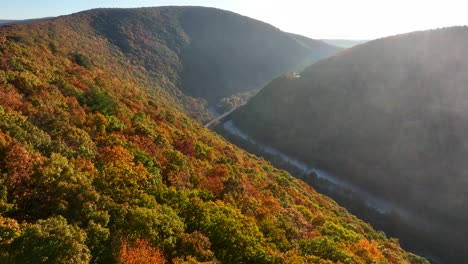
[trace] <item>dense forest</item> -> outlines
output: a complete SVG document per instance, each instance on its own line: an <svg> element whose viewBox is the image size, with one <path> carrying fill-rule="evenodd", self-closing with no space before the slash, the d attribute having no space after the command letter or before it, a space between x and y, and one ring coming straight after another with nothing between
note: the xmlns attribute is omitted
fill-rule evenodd
<svg viewBox="0 0 468 264"><path fill-rule="evenodd" d="M177 15L186 12L222 12L217 10L196 8L148 8L128 10L96 10L25 25L0 27L0 263L352 263L429 263L424 259L403 250L396 239L391 239L349 213L334 202L284 171L276 169L264 160L235 147L190 117L204 112L201 102L182 93L180 59L174 50L183 49L192 38L179 30ZM117 26L116 31L106 26Z"/></svg>
<svg viewBox="0 0 468 264"><path fill-rule="evenodd" d="M83 18L91 20L91 26L98 32L119 48L121 52L154 74L162 72L170 73L167 77L175 86L191 96L203 98L214 104L220 99L238 93L260 88L275 77L286 71L299 70L317 60L337 52L339 48L327 44L323 42L283 32L268 24L233 13L210 8L193 7L189 8L164 7L156 9L113 10L109 9L83 13Z"/></svg>
<svg viewBox="0 0 468 264"><path fill-rule="evenodd" d="M277 78L261 91L245 106L234 114L234 120L242 129L264 143L270 144L292 155L360 185L386 199L394 201L409 208L423 218L441 224L444 228L432 228L426 231L433 243L434 249L454 263L466 258L468 209L468 128L466 120L468 113L468 92L467 88L468 78L468 27L454 27L442 29L411 33L372 41L344 51L309 67L300 74L300 78L291 79L284 77Z"/></svg>

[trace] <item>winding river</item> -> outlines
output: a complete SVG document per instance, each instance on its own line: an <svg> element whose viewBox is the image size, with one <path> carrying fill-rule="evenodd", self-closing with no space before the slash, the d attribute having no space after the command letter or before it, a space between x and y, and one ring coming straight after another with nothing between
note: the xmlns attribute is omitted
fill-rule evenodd
<svg viewBox="0 0 468 264"><path fill-rule="evenodd" d="M386 217L396 213L400 222L421 234L439 232L446 234L450 234L455 239L462 240L461 234L455 229L434 219L421 216L417 213L369 192L357 185L336 176L326 171L314 167L304 162L292 157L269 145L263 144L257 141L239 128L232 120L227 120L221 124L225 132L238 137L244 140L258 149L265 154L281 161L296 169L306 177L311 177L310 179L315 179L320 180L317 184L329 190L333 197L337 196L347 197L347 194L352 193L351 199L356 202ZM434 255L430 248L423 248L418 249L422 255L430 259L432 263L437 264L443 263L438 256ZM214 108L208 109L216 116L221 115L216 112ZM409 238L415 240L410 234ZM316 184L312 182L312 187ZM420 238L417 234L415 237Z"/></svg>
<svg viewBox="0 0 468 264"><path fill-rule="evenodd" d="M404 218L406 220L422 220L420 218L409 211L391 202L376 196L368 192L356 185L339 178L325 171L310 166L305 163L290 156L270 146L258 142L236 126L232 120L230 120L223 123L224 130L245 140L257 146L265 153L278 157L283 161L293 166L304 173L304 174L315 173L318 179L325 180L333 187L344 191L347 190L352 191L359 198L366 203L367 206L374 209L382 214L387 214L391 212L396 212L400 218Z"/></svg>

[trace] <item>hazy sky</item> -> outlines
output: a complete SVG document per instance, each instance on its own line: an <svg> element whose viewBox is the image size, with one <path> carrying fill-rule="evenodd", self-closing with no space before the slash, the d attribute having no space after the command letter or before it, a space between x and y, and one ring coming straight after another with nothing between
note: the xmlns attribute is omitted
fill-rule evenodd
<svg viewBox="0 0 468 264"><path fill-rule="evenodd" d="M387 1L373 0L289 0L283 1L273 0L135 0L3 0L0 6L0 19L17 19L32 18L62 15L99 7L131 7L173 5L195 5L216 7L228 10L267 22L285 31L296 33L315 38L370 39L418 30L468 24L468 1L456 0L433 1L429 0L391 0Z"/></svg>

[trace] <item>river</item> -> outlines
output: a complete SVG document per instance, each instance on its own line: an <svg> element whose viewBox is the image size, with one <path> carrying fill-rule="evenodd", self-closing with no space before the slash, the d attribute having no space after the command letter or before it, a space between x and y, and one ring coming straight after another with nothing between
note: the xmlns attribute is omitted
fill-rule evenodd
<svg viewBox="0 0 468 264"><path fill-rule="evenodd" d="M293 166L305 174L315 173L318 179L325 180L336 189L343 190L352 191L360 200L365 201L366 205L382 214L387 214L391 212L398 214L400 218L413 221L422 219L404 208L370 193L358 186L354 184L337 177L330 173L320 169L312 167L307 164L284 153L273 147L258 142L236 126L232 120L230 120L223 123L224 130L243 139L255 145L266 153L278 157L285 162Z"/></svg>
<svg viewBox="0 0 468 264"><path fill-rule="evenodd" d="M259 151L259 154L263 153L267 156L274 157L272 160L280 160L294 171L297 170L298 174L292 173L317 188L322 188L322 191L335 199L342 197L346 199L350 199L355 203L361 204L369 213L373 211L385 218L388 224L392 225L393 218L396 213L399 223L399 227L406 226L404 230L413 230L409 233L403 235L407 236L403 240L413 241L408 246L427 258L434 264L440 264L446 262L441 260L440 255L434 254L432 246L422 245L418 241L426 238L425 234L432 234L435 232L441 234L445 234L445 237L451 237L456 240L463 241L463 235L450 226L439 222L434 219L421 216L417 213L369 192L357 185L344 179L344 177L338 177L326 171L316 168L281 151L269 145L263 144L257 141L239 128L231 119L222 123L223 133L227 133L235 136L245 141ZM430 238L438 242L437 235ZM219 115L213 108L211 111L215 115ZM368 213L362 212L362 218ZM403 236L400 232L398 235Z"/></svg>

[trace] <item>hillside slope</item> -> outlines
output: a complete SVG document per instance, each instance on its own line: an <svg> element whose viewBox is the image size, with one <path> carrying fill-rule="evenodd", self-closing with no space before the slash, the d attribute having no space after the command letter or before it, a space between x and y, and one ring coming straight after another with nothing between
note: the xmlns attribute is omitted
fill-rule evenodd
<svg viewBox="0 0 468 264"><path fill-rule="evenodd" d="M150 9L103 9L81 14L91 20L90 24L101 34L105 36L123 52L137 63L152 71L170 70L171 74L169 79L191 96L204 98L213 103L220 99L237 93L260 88L267 82L284 72L301 69L312 62L335 53L340 49L323 42L302 37L303 41L268 24L233 13L217 9L196 7L163 7Z"/></svg>
<svg viewBox="0 0 468 264"><path fill-rule="evenodd" d="M160 63L150 72L131 63L122 52L122 48L97 32L90 22L95 11L32 24L3 27L0 31L0 263L160 263L243 263L428 263L423 259L402 250L396 240L389 239L352 215L328 198L323 196L285 172L276 169L266 162L233 146L183 113L171 100L165 89L155 89L155 84L167 85L173 74ZM166 16L172 9L148 9ZM182 36L172 32L169 38Z"/></svg>
<svg viewBox="0 0 468 264"><path fill-rule="evenodd" d="M418 32L381 39L357 46L309 67L296 79L278 78L262 90L242 109L235 114L236 123L255 137L288 153L347 178L386 198L410 207L424 217L442 222L464 234L468 231L465 224L468 220L468 127L466 122L468 115L468 56L468 27L455 27L444 29ZM440 240L441 234L434 231L433 239ZM463 249L466 245L459 243L458 248Z"/></svg>
<svg viewBox="0 0 468 264"><path fill-rule="evenodd" d="M303 37L294 37L262 22L230 12L213 8L191 7L160 7L154 8L120 9L97 9L75 14L70 18L59 17L50 20L54 26L63 24L67 24L80 34L86 34L93 38L105 40L111 47L113 53L118 53L123 63L129 64L131 68L130 72L139 72L141 78L156 89L181 110L200 121L205 121L211 117L204 107L209 103L215 103L221 98L262 87L266 82L284 72L301 69L312 62L335 53L340 49L321 42ZM92 60L99 48L91 41L87 43L73 43L75 49ZM18 24L25 24L48 19L21 20ZM63 36L56 35L57 41Z"/></svg>

